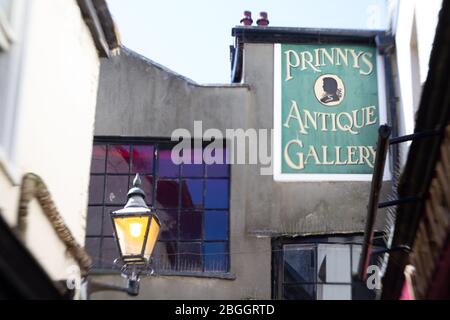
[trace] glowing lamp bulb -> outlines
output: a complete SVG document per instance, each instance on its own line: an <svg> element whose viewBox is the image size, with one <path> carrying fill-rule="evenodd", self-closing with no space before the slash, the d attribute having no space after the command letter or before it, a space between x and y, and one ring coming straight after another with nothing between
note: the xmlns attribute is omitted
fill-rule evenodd
<svg viewBox="0 0 450 320"><path fill-rule="evenodd" d="M131 223L130 226L130 233L132 237L136 238L140 236L142 231L142 224L140 223Z"/></svg>

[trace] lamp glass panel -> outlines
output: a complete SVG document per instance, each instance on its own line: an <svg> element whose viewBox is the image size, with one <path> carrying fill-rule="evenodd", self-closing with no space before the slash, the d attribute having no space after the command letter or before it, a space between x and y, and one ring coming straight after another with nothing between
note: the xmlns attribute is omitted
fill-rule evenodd
<svg viewBox="0 0 450 320"><path fill-rule="evenodd" d="M144 256L147 259L149 259L152 253L158 237L160 230L160 226L155 218L152 215L151 220L151 224L149 230L146 247L145 249Z"/></svg>
<svg viewBox="0 0 450 320"><path fill-rule="evenodd" d="M144 243L147 226L149 220L149 216L127 216L123 217L114 217L114 222L116 229L120 247L123 257L131 255L141 255Z"/></svg>

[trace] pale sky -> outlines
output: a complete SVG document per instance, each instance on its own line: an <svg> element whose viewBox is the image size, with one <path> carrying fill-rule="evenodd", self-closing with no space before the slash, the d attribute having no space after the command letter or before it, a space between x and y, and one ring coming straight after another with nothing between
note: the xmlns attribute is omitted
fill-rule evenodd
<svg viewBox="0 0 450 320"><path fill-rule="evenodd" d="M386 0L191 0L108 0L109 7L118 27L124 45L142 55L182 75L200 83L230 83L229 45L233 44L232 27L238 25L244 10L251 10L255 26L260 11L267 11L270 26L357 29L385 29L387 25Z"/></svg>

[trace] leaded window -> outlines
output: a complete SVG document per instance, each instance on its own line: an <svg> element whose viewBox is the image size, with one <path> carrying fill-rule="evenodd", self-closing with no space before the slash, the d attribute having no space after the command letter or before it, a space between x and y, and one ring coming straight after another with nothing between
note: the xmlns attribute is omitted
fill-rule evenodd
<svg viewBox="0 0 450 320"><path fill-rule="evenodd" d="M223 160L219 163L207 164L202 160L198 163L194 163L194 159L202 159L203 148L183 150L190 153L191 163L175 164L171 159L171 151L175 143L164 140L136 140L128 139L112 140L98 138L94 143L92 157L86 237L86 248L94 260L94 270L113 270L117 268L113 263L118 254L112 231L110 212L123 207L126 201L126 195L135 174L139 173L142 180L142 187L146 194L146 203L156 208L162 227L160 235L153 254L152 267L158 273L173 272L227 272L229 268L229 206L230 166ZM219 151L226 157L226 150Z"/></svg>

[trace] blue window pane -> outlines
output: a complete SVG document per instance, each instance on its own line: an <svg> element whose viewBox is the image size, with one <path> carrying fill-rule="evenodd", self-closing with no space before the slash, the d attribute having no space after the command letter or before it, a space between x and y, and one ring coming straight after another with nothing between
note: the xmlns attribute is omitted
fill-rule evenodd
<svg viewBox="0 0 450 320"><path fill-rule="evenodd" d="M141 189L144 191L145 195L145 202L150 206L153 202L153 195L154 181L152 176L150 176L140 175L141 181ZM133 185L133 181L135 176L133 175L134 176L130 176L129 183L129 187L130 189Z"/></svg>
<svg viewBox="0 0 450 320"><path fill-rule="evenodd" d="M101 231L102 223L102 219L103 207L101 206L93 206L95 207L90 206L88 209L88 212L86 226L86 235L89 236L101 236L102 230Z"/></svg>
<svg viewBox="0 0 450 320"><path fill-rule="evenodd" d="M284 272L284 283L308 283L316 281L315 274L316 259L315 248L308 246L288 245L284 245L283 248Z"/></svg>
<svg viewBox="0 0 450 320"><path fill-rule="evenodd" d="M229 201L229 181L226 179L218 179L212 180L205 180L205 208L220 209L227 209Z"/></svg>
<svg viewBox="0 0 450 320"><path fill-rule="evenodd" d="M147 146L137 145L132 147L132 173L153 173L153 162L154 146Z"/></svg>
<svg viewBox="0 0 450 320"><path fill-rule="evenodd" d="M288 300L316 300L316 287L315 285L299 284L284 284L283 287L283 299Z"/></svg>
<svg viewBox="0 0 450 320"><path fill-rule="evenodd" d="M228 240L228 212L224 211L208 211L204 213L204 233L205 231L204 240Z"/></svg>
<svg viewBox="0 0 450 320"><path fill-rule="evenodd" d="M106 181L105 204L118 204L125 205L127 199L128 187L128 176L107 176Z"/></svg>
<svg viewBox="0 0 450 320"><path fill-rule="evenodd" d="M202 248L201 243L197 242L180 242L178 250L179 251L178 268L176 268L180 271L195 272L202 271Z"/></svg>
<svg viewBox="0 0 450 320"><path fill-rule="evenodd" d="M171 152L172 146L168 145L159 145L158 154L158 162L157 175L160 177L178 177L179 173L179 165L177 165L172 161L171 156Z"/></svg>
<svg viewBox="0 0 450 320"><path fill-rule="evenodd" d="M218 157L220 157L220 161L217 162L212 164L207 164L206 167L206 172L208 177L228 177L229 175L229 171L230 167L227 160L227 151L224 149L217 149L212 152L212 155L215 157L216 152L219 152Z"/></svg>
<svg viewBox="0 0 450 320"><path fill-rule="evenodd" d="M203 243L204 261L204 267L205 271L218 271L223 272L228 271L228 251L227 244L222 242L213 242L209 243Z"/></svg>
<svg viewBox="0 0 450 320"><path fill-rule="evenodd" d="M198 212L181 212L180 217L180 240L193 240L202 238L202 214Z"/></svg>
<svg viewBox="0 0 450 320"><path fill-rule="evenodd" d="M104 182L104 176L91 176L90 178L89 193L89 204L102 204L103 202Z"/></svg>
<svg viewBox="0 0 450 320"><path fill-rule="evenodd" d="M105 172L106 154L106 146L104 145L94 145L93 147L91 165L91 173L103 173Z"/></svg>
<svg viewBox="0 0 450 320"><path fill-rule="evenodd" d="M204 175L203 153L203 149L193 149L186 152L190 152L190 160L189 164L187 163L183 163L182 166L182 176L187 177L203 177Z"/></svg>
<svg viewBox="0 0 450 320"><path fill-rule="evenodd" d="M177 208L179 203L179 180L160 180L157 182L156 199L156 206L160 208Z"/></svg>
<svg viewBox="0 0 450 320"><path fill-rule="evenodd" d="M129 173L130 151L130 145L110 145L108 149L107 172L110 173Z"/></svg>
<svg viewBox="0 0 450 320"><path fill-rule="evenodd" d="M203 180L184 180L182 186L182 206L185 208L203 208Z"/></svg>
<svg viewBox="0 0 450 320"><path fill-rule="evenodd" d="M176 240L178 237L178 212L173 210L172 211L166 210L159 210L157 214L160 220L161 224L161 229L159 237L160 240Z"/></svg>

